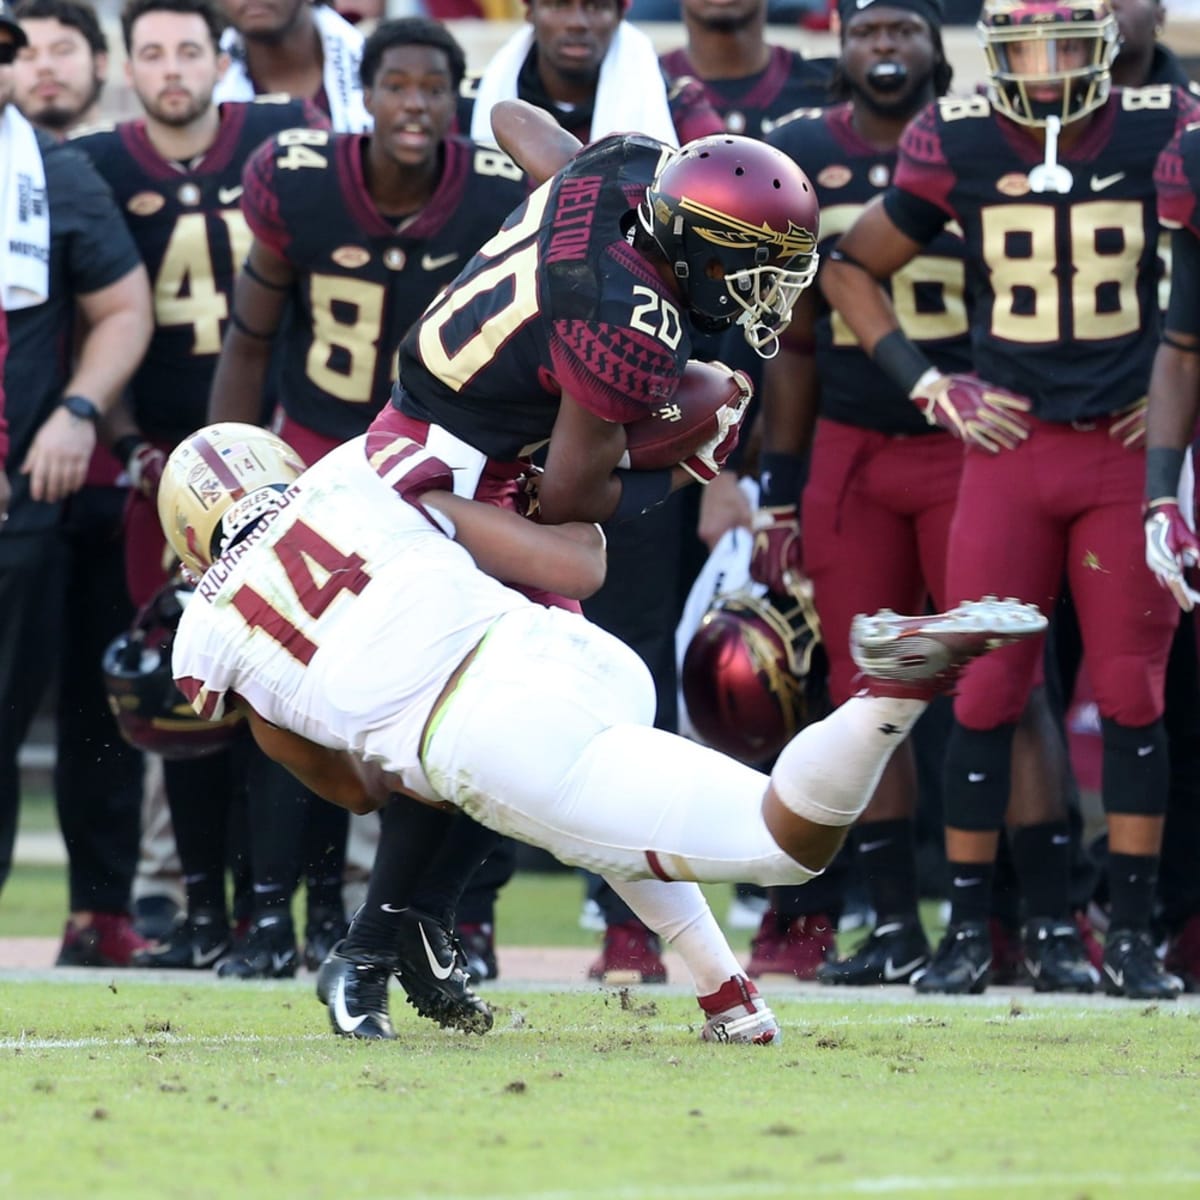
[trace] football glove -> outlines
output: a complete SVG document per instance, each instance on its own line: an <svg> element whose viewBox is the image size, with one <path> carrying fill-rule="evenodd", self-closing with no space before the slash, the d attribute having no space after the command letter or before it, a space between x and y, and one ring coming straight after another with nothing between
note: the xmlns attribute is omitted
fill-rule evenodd
<svg viewBox="0 0 1200 1200"><path fill-rule="evenodd" d="M1144 519L1146 563L1161 585L1169 590L1183 611L1190 612L1200 598L1200 594L1189 587L1184 577L1184 568L1195 567L1200 561L1200 542L1187 524L1175 498L1164 498L1150 502L1147 506Z"/></svg>
<svg viewBox="0 0 1200 1200"><path fill-rule="evenodd" d="M131 451L125 462L125 466L132 487L150 500L155 500L167 458L163 451L148 442L140 442Z"/></svg>
<svg viewBox="0 0 1200 1200"><path fill-rule="evenodd" d="M994 453L1004 449L1014 449L1029 436L1029 427L1021 415L1030 411L1031 403L1027 398L987 383L973 375L946 375L931 367L914 385L910 397L921 409L928 422L949 431L966 443Z"/></svg>
<svg viewBox="0 0 1200 1200"><path fill-rule="evenodd" d="M733 372L740 385L737 398L723 405L716 414L717 430L707 442L678 464L702 485L706 485L717 476L737 444L741 425L746 415L753 392L750 382L742 372Z"/></svg>
<svg viewBox="0 0 1200 1200"><path fill-rule="evenodd" d="M1110 437L1120 442L1127 449L1139 449L1145 446L1148 399L1144 397L1134 405L1117 416L1110 426Z"/></svg>
<svg viewBox="0 0 1200 1200"><path fill-rule="evenodd" d="M802 575L803 560L799 510L796 505L758 508L753 519L753 542L750 566L751 578L767 587L771 593L787 595L789 582Z"/></svg>

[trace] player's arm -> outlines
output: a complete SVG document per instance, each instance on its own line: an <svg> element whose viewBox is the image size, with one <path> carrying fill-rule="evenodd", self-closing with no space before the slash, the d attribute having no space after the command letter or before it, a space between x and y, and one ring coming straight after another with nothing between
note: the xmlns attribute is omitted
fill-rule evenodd
<svg viewBox="0 0 1200 1200"><path fill-rule="evenodd" d="M271 724L246 706L247 719L255 740L266 755L283 766L303 784L324 799L354 813L368 813L383 807L394 789L385 787L386 774L377 771L373 779L368 777L366 768L347 752L323 747L296 734Z"/></svg>
<svg viewBox="0 0 1200 1200"><path fill-rule="evenodd" d="M290 263L256 237L253 241L244 267L239 273L235 284L229 324L215 371L210 394L208 421L237 421L255 424L260 421L274 336L279 328L297 274Z"/></svg>
<svg viewBox="0 0 1200 1200"><path fill-rule="evenodd" d="M750 571L752 578L776 592L786 592L790 576L800 576L803 571L800 500L819 404L819 385L814 356L816 300L811 289L801 295L793 311L792 321L781 338L781 351L765 364L760 401L762 444L760 452L760 500L753 522L754 538Z"/></svg>
<svg viewBox="0 0 1200 1200"><path fill-rule="evenodd" d="M558 124L549 113L522 100L504 100L495 105L491 114L492 128L498 144L538 185L544 182L564 167L582 149L582 143Z"/></svg>
<svg viewBox="0 0 1200 1200"><path fill-rule="evenodd" d="M1030 431L1022 416L1032 408L1028 399L968 375L944 375L903 332L890 299L879 281L890 277L919 253L922 243L906 235L888 213L889 200L901 211L929 209L931 205L895 187L866 206L823 263L821 286L830 305L839 311L873 361L921 410L929 424L940 426L966 442L993 453L1017 447Z"/></svg>
<svg viewBox="0 0 1200 1200"><path fill-rule="evenodd" d="M606 570L605 537L595 524L581 522L553 525L540 524L503 509L458 497L447 491L428 491L420 497L421 504L442 514L453 523L455 539L469 551L481 570L504 582L520 586L534 587L575 599L586 599L603 585Z"/></svg>
<svg viewBox="0 0 1200 1200"><path fill-rule="evenodd" d="M110 284L77 297L86 331L80 342L75 369L62 394L90 400L101 413L111 407L141 362L152 336L154 319L148 277L141 263ZM91 420L74 415L60 405L37 432L21 470L30 476L31 498L51 502L65 498L82 486L97 436Z"/></svg>
<svg viewBox="0 0 1200 1200"><path fill-rule="evenodd" d="M539 481L540 516L545 523L558 524L569 521L605 522L611 519L628 519L666 499L671 492L696 480L681 467L660 471L616 471L627 447L624 425L602 419L563 391L548 449L544 474Z"/></svg>
<svg viewBox="0 0 1200 1200"><path fill-rule="evenodd" d="M1184 611L1192 611L1197 596L1186 584L1184 570L1200 561L1200 542L1188 525L1177 499L1180 477L1200 406L1200 242L1188 229L1178 229L1172 232L1172 263L1171 292L1162 340L1155 355L1148 394L1145 513L1146 562L1161 583L1169 589Z"/></svg>

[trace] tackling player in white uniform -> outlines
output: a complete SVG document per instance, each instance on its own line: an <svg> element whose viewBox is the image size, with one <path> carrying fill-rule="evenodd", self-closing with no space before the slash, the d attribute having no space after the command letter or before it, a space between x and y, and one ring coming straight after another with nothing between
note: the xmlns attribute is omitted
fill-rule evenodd
<svg viewBox="0 0 1200 1200"><path fill-rule="evenodd" d="M383 805L396 792L460 808L480 822L606 876L639 916L684 956L706 1015L704 1039L767 1043L778 1038L776 1021L740 968L694 881L802 884L827 865L868 798L885 763L934 695L951 684L967 661L998 645L1042 631L1046 622L1032 606L987 598L930 618L859 617L851 636L863 672L863 692L789 743L769 777L700 745L652 728L654 697L649 672L631 650L578 615L537 605L496 580L583 597L603 581L603 535L592 525L539 526L514 514L452 495L452 469L410 439L378 432L345 444L300 476L301 464L281 440L257 427L228 424L201 429L172 453L159 492L159 510L168 541L200 582L176 635L173 666L178 685L201 715L214 718L241 702L262 747L325 798L359 811ZM330 1001L336 1030L363 1035L359 1015L388 1032L386 974L371 980L361 967L337 980Z"/></svg>

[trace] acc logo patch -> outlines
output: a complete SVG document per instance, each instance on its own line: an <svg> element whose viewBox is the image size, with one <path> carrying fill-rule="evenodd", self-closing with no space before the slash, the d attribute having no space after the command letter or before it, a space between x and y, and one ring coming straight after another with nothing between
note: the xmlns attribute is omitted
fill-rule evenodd
<svg viewBox="0 0 1200 1200"><path fill-rule="evenodd" d="M200 189L197 185L190 183L185 183L178 189L178 198L180 203L186 206L195 206L199 204L201 200L201 193Z"/></svg>
<svg viewBox="0 0 1200 1200"><path fill-rule="evenodd" d="M364 247L352 245L345 245L335 249L331 254L332 260L339 266L353 270L363 266L370 260L370 253Z"/></svg>
<svg viewBox="0 0 1200 1200"><path fill-rule="evenodd" d="M833 164L824 168L817 174L816 179L817 184L823 187L834 189L843 187L851 181L853 172L848 166L841 164Z"/></svg>
<svg viewBox="0 0 1200 1200"><path fill-rule="evenodd" d="M996 188L1003 196L1016 197L1027 195L1031 190L1028 175L1021 173L1011 173L1003 176L996 182Z"/></svg>
<svg viewBox="0 0 1200 1200"><path fill-rule="evenodd" d="M164 197L160 193L149 191L144 191L136 194L127 201L127 210L135 215L142 216L150 216L162 209L166 202Z"/></svg>
<svg viewBox="0 0 1200 1200"><path fill-rule="evenodd" d="M391 247L383 254L383 262L385 267L393 271L402 271L407 261L405 252L401 249L397 247Z"/></svg>
<svg viewBox="0 0 1200 1200"><path fill-rule="evenodd" d="M728 132L736 134L741 134L745 131L747 123L745 115L738 111L729 111L725 117L725 126Z"/></svg>
<svg viewBox="0 0 1200 1200"><path fill-rule="evenodd" d="M887 186L890 180L890 168L884 164L875 164L870 169L868 173L868 180L872 186L879 188L883 188Z"/></svg>

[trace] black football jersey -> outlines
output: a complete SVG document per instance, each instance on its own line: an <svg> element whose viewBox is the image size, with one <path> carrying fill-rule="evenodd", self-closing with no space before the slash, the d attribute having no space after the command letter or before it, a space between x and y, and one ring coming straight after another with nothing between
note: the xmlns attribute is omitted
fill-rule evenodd
<svg viewBox="0 0 1200 1200"><path fill-rule="evenodd" d="M1200 115L1196 100L1180 88L1158 85L1135 89L1116 89L1090 120L1079 142L1060 150L1059 161L1073 177L1068 192L1033 191L1031 176L1044 157L1031 134L995 113L984 96L942 99L920 113L904 134L894 185L884 198L888 213L906 235L925 243L947 220L957 220L965 235L973 365L981 377L1032 398L1035 415L1054 422L1083 419L1127 408L1145 395L1159 327L1159 225L1156 212L1154 174L1156 159L1178 128Z"/></svg>
<svg viewBox="0 0 1200 1200"><path fill-rule="evenodd" d="M87 153L110 186L149 273L154 305L155 327L150 347L130 386L135 417L143 433L175 442L205 424L210 387L231 307L233 282L252 240L241 206L243 165L260 144L282 129L325 121L317 109L304 102L273 96L246 103L231 102L220 105L220 126L216 141L201 158L185 165L163 159L151 143L141 118L75 138L72 144Z"/></svg>
<svg viewBox="0 0 1200 1200"><path fill-rule="evenodd" d="M831 102L829 90L835 59L806 59L799 52L780 46L772 46L766 68L752 75L736 79L699 80L685 48L681 47L659 57L664 71L672 79L688 76L696 78L708 102L720 115L728 132L764 139L779 119L800 109L824 107Z"/></svg>
<svg viewBox="0 0 1200 1200"><path fill-rule="evenodd" d="M386 218L374 207L364 175L366 135L290 130L263 147L246 167L243 207L253 235L295 267L298 278L293 302L280 334L283 356L280 402L291 419L326 436L345 441L364 432L387 399L396 376L395 353L399 341L438 292L451 282L484 242L496 232L502 219L528 195L528 181L504 153L454 137L443 142L441 178L432 197L420 211L398 223Z"/></svg>
<svg viewBox="0 0 1200 1200"><path fill-rule="evenodd" d="M820 248L823 254L848 230L866 204L891 184L898 154L866 143L853 128L851 104L843 104L831 109L802 111L782 120L766 140L804 167L820 200ZM970 370L970 340L964 297L965 275L963 238L952 223L937 233L921 253L886 282L902 329L947 374ZM915 434L935 432L909 398L865 355L844 319L817 296L816 351L823 415L837 421L890 434Z"/></svg>
<svg viewBox="0 0 1200 1200"><path fill-rule="evenodd" d="M400 351L400 384L392 400L405 414L438 424L494 459L511 461L550 438L562 390L605 420L628 423L673 397L692 345L686 316L653 267L630 246L624 234L627 218L670 148L642 135L620 135L603 139L584 150L517 209L403 339Z"/></svg>

